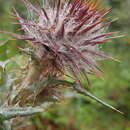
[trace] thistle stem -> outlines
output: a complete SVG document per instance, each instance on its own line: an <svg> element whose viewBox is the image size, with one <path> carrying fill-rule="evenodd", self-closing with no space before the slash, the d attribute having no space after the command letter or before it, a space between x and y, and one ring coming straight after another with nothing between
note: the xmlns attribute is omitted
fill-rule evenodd
<svg viewBox="0 0 130 130"><path fill-rule="evenodd" d="M33 115L40 112L43 112L46 106L42 108L40 107L34 107L36 108L28 107L23 108L21 107L8 107L4 108L6 107L1 107L0 110L0 130L12 130L11 125L11 119L18 117L23 117Z"/></svg>

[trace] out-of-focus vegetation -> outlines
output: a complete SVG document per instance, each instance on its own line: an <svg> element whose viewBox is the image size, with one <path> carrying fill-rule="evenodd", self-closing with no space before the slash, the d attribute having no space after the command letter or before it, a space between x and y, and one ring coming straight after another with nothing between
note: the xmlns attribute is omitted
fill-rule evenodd
<svg viewBox="0 0 130 130"><path fill-rule="evenodd" d="M120 34L124 34L127 35L123 38L118 39L108 42L102 46L102 50L116 58L120 60L120 63L108 60L104 60L99 63L102 68L104 72L102 78L90 77L91 85L90 90L93 94L116 107L126 113L124 117L108 109L94 101L82 96L78 95L73 98L73 99L61 102L61 104L55 106L49 110L45 114L37 115L32 117L30 123L34 124L34 127L27 128L27 130L32 130L36 127L39 130L130 130L130 15L129 11L130 5L130 0L99 0L104 4L102 5L112 9L109 14L112 18L119 18L119 20L113 23L110 27L110 31L120 31ZM11 37L1 34L0 35L0 94L6 91L7 88L2 88L3 83L6 81L5 77L6 77L3 71L3 67L6 62L11 58L13 63L10 63L6 66L8 71L14 70L14 69L20 67L13 62L13 58L20 54L17 50L17 46L24 46L24 43L22 42L12 40ZM24 16L24 11L21 4L18 0L0 0L0 30L4 30L18 32L17 30L18 26L11 24L14 20L11 19L11 10L14 5ZM8 82L8 87L10 82Z"/></svg>

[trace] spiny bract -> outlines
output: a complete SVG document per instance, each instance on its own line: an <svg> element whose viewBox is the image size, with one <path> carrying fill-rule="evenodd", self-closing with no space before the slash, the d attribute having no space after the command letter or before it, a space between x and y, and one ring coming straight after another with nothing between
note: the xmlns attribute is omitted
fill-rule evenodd
<svg viewBox="0 0 130 130"><path fill-rule="evenodd" d="M99 44L101 44L108 40L117 37L111 36L116 32L105 32L107 28L113 21L103 17L110 11L106 9L98 9L99 3L90 1L80 0L58 0L51 2L46 0L43 5L37 0L38 7L33 5L27 0L22 0L26 7L29 13L29 15L26 20L20 16L15 9L15 14L18 21L25 33L25 35L18 35L11 33L16 39L21 40L26 40L31 41L32 45L37 47L41 51L37 54L40 60L46 62L44 59L53 60L51 67L56 69L65 74L66 70L67 71L73 74L73 78L76 80L80 80L80 78L87 77L87 73L96 73L100 71L95 62L99 59L98 56L101 57L113 59L111 56L106 55L99 50Z"/></svg>

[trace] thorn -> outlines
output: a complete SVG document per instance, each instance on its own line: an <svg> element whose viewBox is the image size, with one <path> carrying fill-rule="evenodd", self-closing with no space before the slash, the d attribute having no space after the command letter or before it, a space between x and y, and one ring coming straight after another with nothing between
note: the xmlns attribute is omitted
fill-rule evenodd
<svg viewBox="0 0 130 130"><path fill-rule="evenodd" d="M124 113L110 105L96 97L97 96L92 95L91 93L86 90L82 88L81 88L79 84L76 84L73 86L75 90L79 93L89 97L93 99L103 105L113 110L114 111L115 111L123 115L124 115Z"/></svg>

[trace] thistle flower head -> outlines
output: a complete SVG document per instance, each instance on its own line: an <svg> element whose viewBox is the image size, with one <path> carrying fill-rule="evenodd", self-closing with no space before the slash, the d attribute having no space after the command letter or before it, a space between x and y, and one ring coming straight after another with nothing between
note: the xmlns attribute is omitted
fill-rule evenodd
<svg viewBox="0 0 130 130"><path fill-rule="evenodd" d="M109 11L106 9L101 10L97 8L98 3L90 1L80 0L57 0L52 3L45 1L44 5L39 4L39 8L35 6L27 0L22 0L26 7L29 12L29 15L27 19L22 18L15 10L16 17L25 33L24 35L20 35L12 34L19 40L26 40L31 41L34 48L38 48L38 51L35 52L38 56L41 61L46 62L46 60L51 61L51 68L56 68L60 71L66 72L66 70L72 73L74 78L78 79L81 77L87 77L87 73L95 73L101 70L96 66L96 61L98 60L98 56L113 59L111 56L108 56L101 52L99 48L99 44L101 44L110 39L115 38L111 36L114 32L105 32L107 28L112 21L108 20L105 16Z"/></svg>

